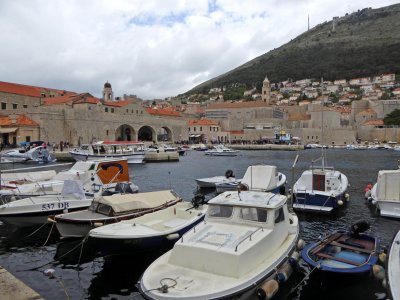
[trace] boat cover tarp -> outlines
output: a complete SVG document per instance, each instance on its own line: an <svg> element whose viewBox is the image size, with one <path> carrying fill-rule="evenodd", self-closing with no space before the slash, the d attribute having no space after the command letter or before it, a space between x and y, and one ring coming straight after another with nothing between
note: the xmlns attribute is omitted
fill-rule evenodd
<svg viewBox="0 0 400 300"><path fill-rule="evenodd" d="M65 180L63 186L61 193L62 196L65 196L72 195L79 199L86 199L83 186L81 181L77 180Z"/></svg>
<svg viewBox="0 0 400 300"><path fill-rule="evenodd" d="M385 200L400 201L400 170L383 170L378 172L377 189L377 198L380 200Z"/></svg>
<svg viewBox="0 0 400 300"><path fill-rule="evenodd" d="M37 181L49 180L50 179L56 175L56 171L54 170L49 170L45 171L34 172L14 173L5 173L1 174L1 179L7 181L20 181L20 180L36 182Z"/></svg>
<svg viewBox="0 0 400 300"><path fill-rule="evenodd" d="M249 166L246 171L241 183L245 184L252 190L269 190L277 186L278 181L277 176L276 166L266 165L257 165L253 166Z"/></svg>
<svg viewBox="0 0 400 300"><path fill-rule="evenodd" d="M168 202L176 200L180 198L175 195L169 190L164 190L162 191L151 192L132 194L117 194L109 196L102 196L95 200L100 203L106 204L112 207L115 213L117 213L139 209L158 207Z"/></svg>

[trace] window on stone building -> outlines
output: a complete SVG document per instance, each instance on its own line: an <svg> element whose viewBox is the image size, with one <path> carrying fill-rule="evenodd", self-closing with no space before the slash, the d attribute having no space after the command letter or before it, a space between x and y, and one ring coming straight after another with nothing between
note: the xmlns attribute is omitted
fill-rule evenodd
<svg viewBox="0 0 400 300"><path fill-rule="evenodd" d="M189 126L188 130L190 133L190 129L191 129Z"/></svg>
<svg viewBox="0 0 400 300"><path fill-rule="evenodd" d="M307 141L309 138L309 136L307 136Z"/></svg>
<svg viewBox="0 0 400 300"><path fill-rule="evenodd" d="M106 130L106 134L108 137L109 134L109 130Z"/></svg>
<svg viewBox="0 0 400 300"><path fill-rule="evenodd" d="M202 127L200 126L199 130L202 131Z"/></svg>
<svg viewBox="0 0 400 300"><path fill-rule="evenodd" d="M1 104L1 109L7 109L7 103L3 102Z"/></svg>
<svg viewBox="0 0 400 300"><path fill-rule="evenodd" d="M194 126L193 131L196 132L196 127L195 128Z"/></svg>
<svg viewBox="0 0 400 300"><path fill-rule="evenodd" d="M18 104L13 103L12 105L13 109L17 109L18 108Z"/></svg>
<svg viewBox="0 0 400 300"><path fill-rule="evenodd" d="M31 141L31 137L30 136L26 136L25 139L26 142L30 142Z"/></svg>
<svg viewBox="0 0 400 300"><path fill-rule="evenodd" d="M143 111L141 111L141 114L143 114Z"/></svg>
<svg viewBox="0 0 400 300"><path fill-rule="evenodd" d="M111 108L111 113L114 113L114 108Z"/></svg>
<svg viewBox="0 0 400 300"><path fill-rule="evenodd" d="M212 127L210 127L210 131L212 131Z"/></svg>
<svg viewBox="0 0 400 300"><path fill-rule="evenodd" d="M24 110L26 108L28 108L28 105L23 105Z"/></svg>
<svg viewBox="0 0 400 300"><path fill-rule="evenodd" d="M108 112L108 107L106 107L105 110L105 112Z"/></svg>
<svg viewBox="0 0 400 300"><path fill-rule="evenodd" d="M318 136L316 136L316 139L318 139Z"/></svg>
<svg viewBox="0 0 400 300"><path fill-rule="evenodd" d="M129 113L129 109L126 109L126 113Z"/></svg>
<svg viewBox="0 0 400 300"><path fill-rule="evenodd" d="M136 110L136 114L139 114L138 111L139 110Z"/></svg>

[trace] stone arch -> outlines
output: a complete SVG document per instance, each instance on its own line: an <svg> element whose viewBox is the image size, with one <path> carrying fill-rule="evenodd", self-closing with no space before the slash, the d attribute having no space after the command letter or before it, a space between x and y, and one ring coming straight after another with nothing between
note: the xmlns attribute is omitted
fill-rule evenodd
<svg viewBox="0 0 400 300"><path fill-rule="evenodd" d="M130 125L124 124L120 126L119 126L115 132L115 140L120 141L133 141L137 140L136 133L134 129Z"/></svg>
<svg viewBox="0 0 400 300"><path fill-rule="evenodd" d="M140 128L138 132L138 140L143 141L157 141L156 138L156 133L154 129L152 127L148 126L144 126Z"/></svg>
<svg viewBox="0 0 400 300"><path fill-rule="evenodd" d="M163 126L164 127L160 127L157 131L157 141L165 141L172 142L172 132L170 128Z"/></svg>

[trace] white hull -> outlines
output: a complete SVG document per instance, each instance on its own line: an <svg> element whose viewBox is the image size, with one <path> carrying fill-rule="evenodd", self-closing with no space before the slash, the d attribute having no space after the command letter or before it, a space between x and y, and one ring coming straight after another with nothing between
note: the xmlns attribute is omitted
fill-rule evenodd
<svg viewBox="0 0 400 300"><path fill-rule="evenodd" d="M389 287L390 292L393 300L400 300L400 287L399 283L400 273L400 231L398 231L392 243L389 253L388 259L387 276Z"/></svg>
<svg viewBox="0 0 400 300"><path fill-rule="evenodd" d="M381 200L380 202L378 199L377 204L378 205L380 212L380 214L385 217L398 218L400 218L400 202L398 201Z"/></svg>
<svg viewBox="0 0 400 300"><path fill-rule="evenodd" d="M89 155L78 153L76 153L72 151L70 151L71 156L76 160L83 161L89 160L90 161L102 159L127 159L129 164L136 164L143 163L144 157L145 157L144 153L142 154L134 154L108 155Z"/></svg>
<svg viewBox="0 0 400 300"><path fill-rule="evenodd" d="M85 237L93 227L88 223L66 223L58 221L56 223L57 230L62 238L78 238Z"/></svg>

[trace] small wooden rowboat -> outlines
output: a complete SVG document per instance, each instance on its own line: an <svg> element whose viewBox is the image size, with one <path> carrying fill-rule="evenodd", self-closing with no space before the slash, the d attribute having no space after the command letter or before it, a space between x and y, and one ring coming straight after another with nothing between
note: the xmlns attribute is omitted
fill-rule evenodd
<svg viewBox="0 0 400 300"><path fill-rule="evenodd" d="M336 273L360 274L370 272L372 268L378 261L380 243L378 238L367 234L360 233L360 230L364 231L370 227L365 223L356 223L349 232L341 230L333 232L324 238L308 245L301 251L301 256L305 262L313 268L317 268L321 271Z"/></svg>

